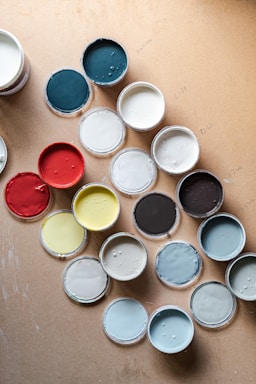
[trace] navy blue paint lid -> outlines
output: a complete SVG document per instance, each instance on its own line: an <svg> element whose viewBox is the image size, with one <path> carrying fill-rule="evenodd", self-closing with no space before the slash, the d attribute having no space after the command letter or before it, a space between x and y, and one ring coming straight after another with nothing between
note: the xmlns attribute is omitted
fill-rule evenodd
<svg viewBox="0 0 256 384"><path fill-rule="evenodd" d="M75 70L71 69L61 69L51 75L47 83L45 93L46 101L51 110L58 114L62 115L71 116L75 115L81 112L87 104L90 98L91 94L91 88L84 76Z"/></svg>

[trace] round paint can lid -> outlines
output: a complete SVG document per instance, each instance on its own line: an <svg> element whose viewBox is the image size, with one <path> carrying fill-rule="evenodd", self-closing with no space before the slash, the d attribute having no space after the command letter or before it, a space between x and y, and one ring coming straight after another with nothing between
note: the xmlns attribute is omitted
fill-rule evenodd
<svg viewBox="0 0 256 384"><path fill-rule="evenodd" d="M5 190L5 200L8 208L11 213L17 218L24 220L35 220L41 218L43 214L47 212L51 205L52 197L50 189L40 177L40 176L32 172L21 172L14 176L7 184Z"/></svg>
<svg viewBox="0 0 256 384"><path fill-rule="evenodd" d="M84 111L89 104L92 97L92 90L89 84L83 76L77 71L73 69L68 68L64 68L52 74L48 80L46 85L45 92L45 96L46 102L49 108L58 115L66 117L71 117L76 116Z"/></svg>
<svg viewBox="0 0 256 384"><path fill-rule="evenodd" d="M147 251L142 241L130 233L124 232L119 232L108 237L103 243L100 249L99 256L103 267L108 274L114 279L121 281L127 281L135 279L142 274L147 264Z"/></svg>
<svg viewBox="0 0 256 384"><path fill-rule="evenodd" d="M104 157L109 156L116 152L120 148L124 141L126 134L126 129L122 121L116 112L115 112L109 108L103 107L99 107L88 110L82 117L79 124L79 139L84 148L94 156Z"/></svg>
<svg viewBox="0 0 256 384"><path fill-rule="evenodd" d="M181 241L170 241L162 246L158 252L156 257L155 264L155 270L158 277L163 283L170 287L177 288L183 288L188 286L198 278L201 271L202 265L202 261L201 257L195 248L191 244Z"/></svg>
<svg viewBox="0 0 256 384"><path fill-rule="evenodd" d="M106 87L113 86L121 82L126 74L128 67L128 59L127 54L124 48L117 42L113 40L106 38L99 38L89 44L85 49L82 56L82 63L86 76L94 83L99 86Z"/></svg>
<svg viewBox="0 0 256 384"><path fill-rule="evenodd" d="M157 176L157 169L154 163L149 154L142 150L137 148L126 148L121 151L115 155L111 162L110 171L111 180L114 186L121 192L128 195L137 195L151 188L154 184L156 180Z"/></svg>
<svg viewBox="0 0 256 384"><path fill-rule="evenodd" d="M0 174L2 173L6 165L7 161L8 154L6 145L4 140L0 135Z"/></svg>
<svg viewBox="0 0 256 384"><path fill-rule="evenodd" d="M92 303L97 301L101 299L106 293L109 287L110 279L102 267L101 263L97 258L89 256L82 256L74 259L67 265L64 271L63 276L63 287L66 294L73 300L79 303L86 304Z"/></svg>
<svg viewBox="0 0 256 384"><path fill-rule="evenodd" d="M236 311L237 305L236 298L227 287L223 284L219 282L215 281L208 281L198 286L193 292L191 296L190 302L190 306L194 319L202 326L208 328L216 329L228 325L234 316Z"/></svg>
<svg viewBox="0 0 256 384"><path fill-rule="evenodd" d="M200 246L205 254L210 258L217 261L228 261L238 256L242 251L245 245L246 239L246 235L245 230L241 222L233 215L223 212L214 215L204 221L199 225L198 232L198 239Z"/></svg>
<svg viewBox="0 0 256 384"><path fill-rule="evenodd" d="M144 236L149 238L160 239L169 235L174 232L178 225L180 216L178 207L172 198L161 192L154 191L146 194L140 197L135 204L133 211L133 219L136 229Z"/></svg>
<svg viewBox="0 0 256 384"><path fill-rule="evenodd" d="M166 305L156 309L151 315L149 319L147 332L148 338L153 347L163 353L172 354L178 353L186 349L192 341L194 336L194 325L192 320L185 310L175 305Z"/></svg>
<svg viewBox="0 0 256 384"><path fill-rule="evenodd" d="M115 300L110 303L105 310L103 317L103 329L106 335L113 341L119 344L131 344L137 342L143 338L147 331L148 317L147 311L141 303L133 298L123 297Z"/></svg>
<svg viewBox="0 0 256 384"><path fill-rule="evenodd" d="M40 240L43 247L49 254L56 257L65 258L73 257L79 253L83 250L86 244L87 238L87 230L81 227L75 219L73 214L71 210L65 209L53 211L45 217L41 223Z"/></svg>

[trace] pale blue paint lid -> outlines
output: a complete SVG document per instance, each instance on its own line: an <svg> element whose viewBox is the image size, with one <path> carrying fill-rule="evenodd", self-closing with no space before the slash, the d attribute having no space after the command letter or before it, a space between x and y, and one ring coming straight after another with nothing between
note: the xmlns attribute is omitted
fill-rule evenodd
<svg viewBox="0 0 256 384"><path fill-rule="evenodd" d="M103 317L103 329L106 335L113 341L120 344L129 344L137 342L146 334L148 321L148 314L146 310L142 304L138 301L132 298L124 297L115 300L110 303L105 310Z"/></svg>
<svg viewBox="0 0 256 384"><path fill-rule="evenodd" d="M182 241L172 241L167 243L162 246L157 254L155 264L155 270L157 275L162 282L167 285L171 287L180 288L184 287L190 284L197 279L201 271L202 265L202 260L200 255L196 249L190 244Z"/></svg>
<svg viewBox="0 0 256 384"><path fill-rule="evenodd" d="M245 230L241 222L235 216L228 213L219 213L213 216L212 216L201 223L198 229L198 241L204 253L210 258L217 261L227 261L233 259L241 253L245 245L246 239L246 235Z"/></svg>
<svg viewBox="0 0 256 384"><path fill-rule="evenodd" d="M184 350L189 346L193 339L194 335L194 327L193 322L190 316L184 310L177 306L171 305L168 305L160 307L155 311L154 311L150 317L148 325L148 331L147 333L149 340L154 347L161 352L165 353L172 354L180 352Z"/></svg>

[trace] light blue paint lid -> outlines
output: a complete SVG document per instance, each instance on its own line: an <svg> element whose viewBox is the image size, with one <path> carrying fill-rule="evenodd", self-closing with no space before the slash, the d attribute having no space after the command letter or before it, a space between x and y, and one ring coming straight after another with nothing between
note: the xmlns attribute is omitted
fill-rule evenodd
<svg viewBox="0 0 256 384"><path fill-rule="evenodd" d="M89 79L96 84L102 86L112 86L116 84L122 80L125 75L127 71L128 65L128 58L126 53L123 47L118 43L110 39L104 38L99 38L88 45L85 50L82 57L82 64L86 74Z"/></svg>
<svg viewBox="0 0 256 384"><path fill-rule="evenodd" d="M109 304L105 310L103 317L103 328L106 335L112 340L117 343L122 344L129 344L134 343L138 341L146 334L148 321L148 315L146 310L142 304L138 301L132 298L125 297L123 298L119 298L113 301Z"/></svg>
<svg viewBox="0 0 256 384"><path fill-rule="evenodd" d="M230 214L226 213L219 213L213 216L212 216L201 223L198 229L198 240L201 247L204 253L210 258L219 261L227 261L232 259L239 255L243 249L245 245L246 238L246 234L243 226L239 220L234 216Z"/></svg>
<svg viewBox="0 0 256 384"><path fill-rule="evenodd" d="M51 75L47 83L45 93L46 101L51 110L60 115L64 115L69 116L75 115L81 112L87 104L91 95L91 90L89 85L85 78L78 72L72 69L63 69L58 71Z"/></svg>
<svg viewBox="0 0 256 384"><path fill-rule="evenodd" d="M163 245L157 254L155 263L155 267L156 273L160 280L167 285L172 287L181 288L186 286L194 281L198 277L201 270L202 265L202 261L201 257L198 252L191 244L181 241L172 241Z"/></svg>
<svg viewBox="0 0 256 384"><path fill-rule="evenodd" d="M167 305L158 308L150 317L148 325L148 332L147 332L149 340L154 347L158 350L165 353L172 354L180 352L186 349L190 344L193 338L194 334L194 327L193 322L189 315L185 311L179 307L172 305Z"/></svg>

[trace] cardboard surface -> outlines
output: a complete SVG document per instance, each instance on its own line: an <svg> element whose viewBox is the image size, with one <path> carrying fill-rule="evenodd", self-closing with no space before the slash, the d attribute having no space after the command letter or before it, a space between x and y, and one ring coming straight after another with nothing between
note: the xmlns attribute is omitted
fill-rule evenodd
<svg viewBox="0 0 256 384"><path fill-rule="evenodd" d="M256 44L256 5L254 1L208 0L111 1L67 1L11 0L7 2L1 1L1 27L13 33L20 40L31 65L31 73L28 83L22 91L13 96L0 98L0 132L8 148L8 163L0 178L1 191L0 316L0 382L6 384L107 383L198 383L254 383L256 378L255 357L255 333L256 329L255 304L239 301L237 317L228 327L216 332L208 331L195 324L195 337L189 349L177 355L169 356L156 351L145 338L137 345L126 347L113 344L102 331L102 314L107 304L117 297L126 296L134 297L143 303L150 314L159 306L167 304L180 305L190 313L189 300L195 286L203 281L212 280L224 281L225 264L210 261L199 249L196 235L199 222L181 212L181 223L172 238L188 241L201 252L203 259L203 270L198 283L184 290L175 290L162 285L154 273L155 254L164 241L143 240L148 250L149 262L144 274L134 282L120 283L113 281L109 295L95 305L77 305L66 296L62 287L62 273L68 261L54 259L44 251L39 243L40 220L32 223L24 223L17 220L7 212L2 192L8 180L18 172L27 171L37 172L37 160L42 149L53 141L69 141L83 151L86 164L86 174L80 185L97 180L110 185L109 166L111 159L96 159L84 151L78 140L79 117L67 119L56 116L47 106L44 99L44 86L50 74L63 67L70 67L82 71L80 59L86 44L99 37L109 37L120 42L125 48L129 57L129 69L123 84L104 90L92 85L94 93L91 107L107 106L115 109L117 96L125 84L140 80L149 81L160 88L166 99L166 116L160 127L149 133L137 133L128 129L126 146L135 146L149 151L152 137L162 126L176 124L188 126L198 137L202 149L198 168L205 168L216 174L223 183L225 194L224 210L237 215L244 225L247 235L245 251L256 252L255 227L256 206L255 155L256 88L255 83ZM104 239L116 231L129 231L138 235L133 225L131 212L136 199L121 196L121 215L115 227L104 233L93 233L83 254L96 256ZM159 172L155 190L160 190L175 198L175 189L178 178ZM69 208L75 190L55 191L52 209Z"/></svg>

